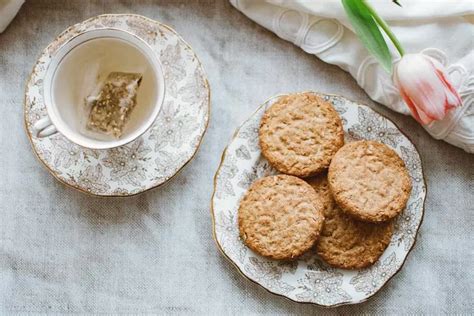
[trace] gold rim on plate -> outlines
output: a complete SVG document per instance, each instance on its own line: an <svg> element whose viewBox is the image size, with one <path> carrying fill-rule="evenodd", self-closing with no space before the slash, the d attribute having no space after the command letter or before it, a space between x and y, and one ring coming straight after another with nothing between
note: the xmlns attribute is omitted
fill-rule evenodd
<svg viewBox="0 0 474 316"><path fill-rule="evenodd" d="M269 289L265 286L247 276L241 269L236 262L229 257L225 252L216 235L216 222L214 208L214 199L216 192L216 187L217 177L222 167L223 162L226 157L228 148L236 138L240 130L247 122L251 120L258 111L269 102L276 98L288 95L287 93L272 96L259 105L251 114L234 132L231 139L226 147L224 148L219 165L213 178L213 192L211 198L210 210L212 222L212 235L218 249L227 261L231 263L244 278L259 286L271 294L284 298L292 302L302 304L313 305L325 308L332 308L347 305L351 305L363 303L371 298L381 291L398 273L403 267L409 255L413 249L416 243L419 229L423 222L426 198L428 193L428 189L423 169L423 162L421 156L417 147L406 133L402 131L396 123L386 116L365 105L342 96L333 94L321 93L326 96L342 98L355 104L369 109L393 124L401 134L405 136L408 141L413 145L420 159L421 171L425 193L421 210L421 218L414 234L414 239L412 244L406 253L398 269L373 293L360 300L352 302L345 302L328 305L324 305L312 302L297 301L283 294L277 293ZM298 92L301 93L315 93L312 91Z"/></svg>

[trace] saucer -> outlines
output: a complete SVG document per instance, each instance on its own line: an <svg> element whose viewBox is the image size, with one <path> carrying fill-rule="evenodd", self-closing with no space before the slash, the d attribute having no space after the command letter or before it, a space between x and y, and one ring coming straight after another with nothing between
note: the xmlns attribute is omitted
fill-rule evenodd
<svg viewBox="0 0 474 316"><path fill-rule="evenodd" d="M142 16L126 14L111 14L98 16L72 26L59 35L42 53L35 66L26 87L24 110L24 116L27 133L35 154L51 173L60 182L84 192L101 196L131 196L159 186L167 181L183 168L194 156L198 149L208 124L210 108L210 88L201 64L190 46L170 27ZM101 150L93 150L76 145L59 133L45 138L38 138L34 136L32 125L47 114L43 98L43 80L52 56L65 42L82 32L109 27L121 29L136 35L149 44L160 58L165 78L166 94L160 114L150 129L137 139L126 145L116 148Z"/></svg>
<svg viewBox="0 0 474 316"><path fill-rule="evenodd" d="M223 154L221 162L214 179L214 192L211 203L213 223L213 234L219 249L236 267L243 276L260 285L270 292L297 302L314 304L326 307L360 303L373 296L400 270L413 246L423 217L426 189L420 156L416 148L406 135L390 120L366 106L358 104L343 97L316 93L327 101L331 102L342 118L346 142L363 139L379 141L394 149L404 161L412 180L413 189L405 209L395 220L395 228L390 244L380 258L370 267L359 270L347 270L335 268L326 264L311 250L297 260L288 262L277 261L262 257L248 248L239 237L237 216L240 198L256 179L277 173L261 154L258 139L258 132L261 118L266 109L281 96L275 96L260 106L256 111L237 131Z"/></svg>

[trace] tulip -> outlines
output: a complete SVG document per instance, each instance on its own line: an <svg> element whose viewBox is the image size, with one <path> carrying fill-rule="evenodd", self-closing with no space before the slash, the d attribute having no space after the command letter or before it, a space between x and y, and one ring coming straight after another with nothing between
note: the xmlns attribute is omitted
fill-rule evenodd
<svg viewBox="0 0 474 316"><path fill-rule="evenodd" d="M453 86L449 81L442 65L430 57L420 54L405 54L403 47L388 25L384 20L366 0L342 0L343 7L356 33L368 50L380 63L387 72L392 73L392 56L382 32L382 30L400 54L401 59L395 70L393 78L400 91L402 97L408 106L414 118L421 124L425 125L437 120L443 119L449 110L462 105L461 98ZM392 0L395 4L400 5L397 0Z"/></svg>
<svg viewBox="0 0 474 316"><path fill-rule="evenodd" d="M455 88L449 81L443 66L435 60L427 56L420 54L404 54L395 69L394 76L394 81L400 91L401 95L408 106L414 118L421 124L425 125L437 120L442 120L448 111L462 105L461 99Z"/></svg>

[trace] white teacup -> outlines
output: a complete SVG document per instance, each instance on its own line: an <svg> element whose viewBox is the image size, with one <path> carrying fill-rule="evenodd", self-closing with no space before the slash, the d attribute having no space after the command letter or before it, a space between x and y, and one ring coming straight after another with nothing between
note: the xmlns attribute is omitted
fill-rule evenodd
<svg viewBox="0 0 474 316"><path fill-rule="evenodd" d="M150 46L140 38L128 32L112 28L87 31L72 38L60 47L51 60L45 75L43 94L48 116L41 119L34 124L33 128L36 137L47 137L57 132L62 134L71 141L81 146L93 149L106 149L121 146L134 140L144 133L153 123L156 119L163 103L165 92L165 85L163 71L158 57ZM88 115L85 100L88 96L97 93L98 83L108 76L108 74L115 71L141 73L143 77L137 95L137 104L132 112L121 137L117 139L107 135L90 131L85 128Z"/></svg>

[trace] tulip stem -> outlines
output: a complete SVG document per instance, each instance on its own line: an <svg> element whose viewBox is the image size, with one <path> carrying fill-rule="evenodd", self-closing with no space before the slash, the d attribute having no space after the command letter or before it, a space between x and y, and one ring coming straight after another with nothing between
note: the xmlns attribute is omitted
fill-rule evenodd
<svg viewBox="0 0 474 316"><path fill-rule="evenodd" d="M392 32L390 28L387 24L377 13L370 4L369 4L365 1L364 1L369 12L376 22L384 31L390 39L397 50L402 57L405 53L403 48L393 32Z"/></svg>

